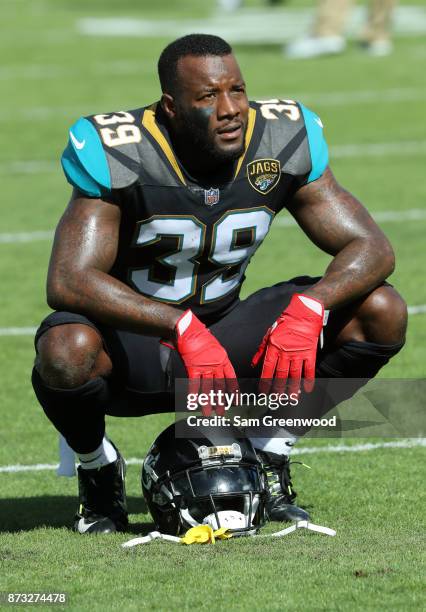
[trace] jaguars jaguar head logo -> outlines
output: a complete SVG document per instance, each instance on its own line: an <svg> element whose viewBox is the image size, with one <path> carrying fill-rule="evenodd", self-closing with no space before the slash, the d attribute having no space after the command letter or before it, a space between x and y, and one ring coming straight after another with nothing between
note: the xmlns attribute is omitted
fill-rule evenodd
<svg viewBox="0 0 426 612"><path fill-rule="evenodd" d="M281 168L280 161L273 159L258 159L260 160L255 160L247 164L247 177L250 184L255 190L264 195L268 193L277 186L281 175Z"/></svg>

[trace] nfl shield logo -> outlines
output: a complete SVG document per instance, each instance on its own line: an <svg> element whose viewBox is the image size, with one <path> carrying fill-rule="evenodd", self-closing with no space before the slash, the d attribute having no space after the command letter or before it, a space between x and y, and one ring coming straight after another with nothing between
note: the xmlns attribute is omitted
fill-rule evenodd
<svg viewBox="0 0 426 612"><path fill-rule="evenodd" d="M220 193L218 188L211 188L207 190L204 190L204 200L206 205L208 206L212 206L219 202L220 197Z"/></svg>

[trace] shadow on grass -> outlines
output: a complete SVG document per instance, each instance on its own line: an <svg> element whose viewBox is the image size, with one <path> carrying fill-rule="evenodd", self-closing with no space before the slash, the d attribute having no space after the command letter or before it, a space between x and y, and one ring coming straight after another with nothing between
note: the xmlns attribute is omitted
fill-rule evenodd
<svg viewBox="0 0 426 612"><path fill-rule="evenodd" d="M32 497L0 499L0 532L14 532L25 531L42 527L51 527L56 528L65 527L72 528L73 520L77 507L77 499L73 496L41 496L39 497ZM146 504L142 497L127 497L130 520L132 514L148 513ZM137 523L131 523L126 531L130 533L142 533L154 530L153 524Z"/></svg>
<svg viewBox="0 0 426 612"><path fill-rule="evenodd" d="M11 532L16 533L44 527L55 528L64 528L72 529L75 514L77 507L77 499L73 496L41 496L35 497L0 499L0 532ZM149 513L143 497L127 497L130 525L125 529L126 533L142 536L156 529L153 522L132 522L132 515ZM309 504L303 504L303 508L308 511L312 510L313 506Z"/></svg>

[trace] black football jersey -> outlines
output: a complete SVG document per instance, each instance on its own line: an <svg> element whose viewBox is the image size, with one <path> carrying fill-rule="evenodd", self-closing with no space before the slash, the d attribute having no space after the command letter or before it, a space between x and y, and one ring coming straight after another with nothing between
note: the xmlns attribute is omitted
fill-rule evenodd
<svg viewBox="0 0 426 612"><path fill-rule="evenodd" d="M301 104L293 100L275 100L250 103L244 152L234 165L233 174L225 184L217 184L213 175L210 183L201 184L188 175L177 159L167 129L167 123L159 104L133 110L91 116L78 120L70 130L68 145L62 157L62 165L68 181L89 197L106 197L120 206L122 215L118 253L111 274L145 296L183 309L190 308L205 321L216 318L232 307L238 297L248 263L268 232L275 215L284 207L298 187L320 177L328 163L327 146L323 137L321 120Z"/></svg>

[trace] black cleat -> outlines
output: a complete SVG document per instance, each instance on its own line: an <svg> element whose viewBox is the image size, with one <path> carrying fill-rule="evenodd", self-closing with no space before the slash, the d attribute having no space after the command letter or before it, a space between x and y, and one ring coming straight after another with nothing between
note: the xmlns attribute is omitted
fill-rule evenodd
<svg viewBox="0 0 426 612"><path fill-rule="evenodd" d="M124 530L128 523L125 488L125 474L126 468L124 460L117 450L118 456L116 461L101 468L89 470L84 470L79 465L78 470L79 498L80 506L75 518L74 531L81 533L87 533L106 534Z"/></svg>
<svg viewBox="0 0 426 612"><path fill-rule="evenodd" d="M309 520L310 516L306 511L295 505L294 501L297 495L296 491L293 489L290 472L290 462L287 456L262 451L258 453L266 474L269 491L266 504L266 512L269 520L274 521L294 521Z"/></svg>

